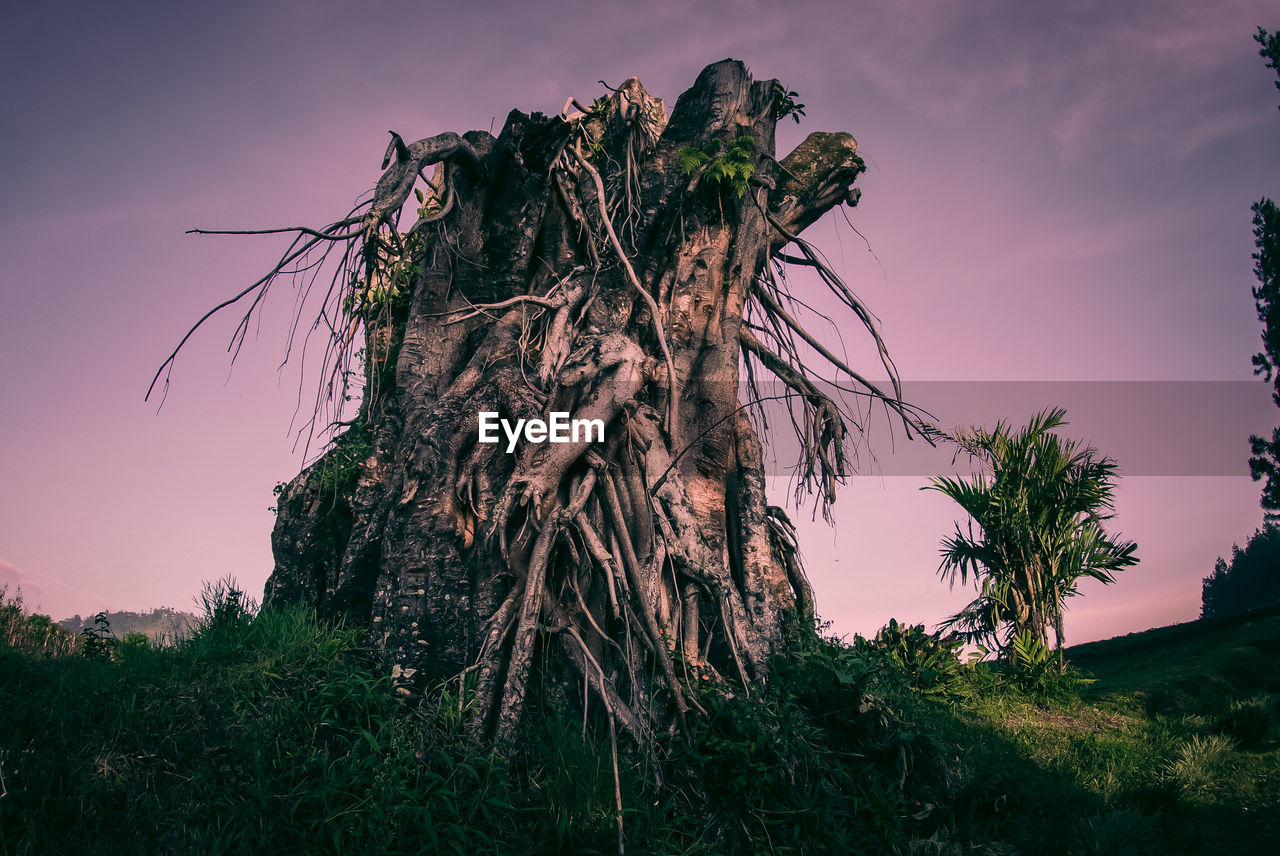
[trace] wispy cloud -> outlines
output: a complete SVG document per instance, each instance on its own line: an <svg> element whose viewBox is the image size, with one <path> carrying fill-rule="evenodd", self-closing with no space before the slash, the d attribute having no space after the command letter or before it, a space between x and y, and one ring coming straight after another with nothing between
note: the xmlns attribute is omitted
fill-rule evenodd
<svg viewBox="0 0 1280 856"><path fill-rule="evenodd" d="M1079 161L1084 151L1097 141L1103 122L1111 108L1113 84L1105 81L1091 87L1077 100L1065 106L1056 120L1050 126L1050 133L1055 143L1058 155L1063 164L1072 165Z"/></svg>
<svg viewBox="0 0 1280 856"><path fill-rule="evenodd" d="M860 16L858 47L849 53L861 79L909 112L942 125L1002 127L1038 119L1064 166L1114 144L1143 146L1155 157L1183 161L1205 145L1252 129L1272 117L1253 115L1251 119L1221 94L1245 59L1252 61L1251 29L1240 24L1252 14L1261 15L1261 4L1244 0L1219 5L1179 1L1139 7L1119 4L1063 4L1050 8L1009 2L976 14L972 6L946 2L916 2Z"/></svg>
<svg viewBox="0 0 1280 856"><path fill-rule="evenodd" d="M1208 119L1187 124L1175 141L1173 149L1179 161L1188 160L1200 150L1217 142L1239 134L1252 133L1257 131L1273 121L1272 117L1253 110L1239 109L1235 110L1225 110Z"/></svg>

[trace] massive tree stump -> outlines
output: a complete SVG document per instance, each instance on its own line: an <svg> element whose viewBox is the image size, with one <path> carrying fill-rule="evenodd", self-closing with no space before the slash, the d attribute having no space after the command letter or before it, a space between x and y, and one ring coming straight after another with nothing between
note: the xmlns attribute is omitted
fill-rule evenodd
<svg viewBox="0 0 1280 856"><path fill-rule="evenodd" d="M456 678L470 695L470 734L502 741L514 735L534 675L592 694L614 722L643 744L691 715L690 680L745 682L765 680L789 615L812 618L813 602L785 515L767 504L761 445L751 413L759 379L772 377L801 440L800 481L828 502L845 471L850 416L806 364L824 360L829 377L884 401L910 422L895 392L877 389L805 330L782 273L789 264L810 267L873 336L871 317L799 233L833 206L858 200L850 185L864 168L851 135L817 132L783 159L775 159L775 125L796 107L776 81L754 81L740 62L726 60L707 67L670 113L633 78L587 107L572 99L561 116L511 112L500 134L447 133L408 144L395 134L371 202L324 229L300 229L280 265L250 290L256 301L287 266L339 248L343 256L325 305L335 399L347 365L363 378L358 416L329 452L282 489L273 541L276 562L264 604L303 602L362 623L406 690ZM482 421L546 419L554 412L604 425L604 435L567 442L480 442ZM397 223L412 192L420 204L416 222L405 232Z"/></svg>

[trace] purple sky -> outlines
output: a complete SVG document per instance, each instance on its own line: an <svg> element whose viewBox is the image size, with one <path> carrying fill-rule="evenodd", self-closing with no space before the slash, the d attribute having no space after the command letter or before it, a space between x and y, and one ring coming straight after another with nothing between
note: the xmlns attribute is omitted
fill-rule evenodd
<svg viewBox="0 0 1280 856"><path fill-rule="evenodd" d="M1280 27L1273 3L700 3L521 3L340 3L100 4L55 2L7 5L0 15L5 131L1 136L0 272L0 575L57 618L103 608L188 607L202 580L230 574L258 593L270 570L271 486L296 474L301 461L288 430L297 400L297 370L278 371L292 294L278 291L232 371L224 348L236 318L210 324L181 354L163 411L141 400L152 373L194 318L262 273L281 245L269 238L193 238L185 229L317 224L339 217L376 179L388 128L413 138L448 130L497 129L510 107L550 112L634 74L671 105L703 65L730 55L799 91L809 117L779 134L782 151L813 130L852 130L870 164L852 230L837 216L809 230L874 312L907 381L1247 381L1260 338L1252 300L1250 202L1280 192L1280 99L1250 37L1256 26ZM1140 543L1141 565L1072 603L1067 629L1076 642L1194 617L1203 575L1261 522L1244 436L1280 420L1259 380L1259 397L1205 394L1203 384L1166 385L1159 407L1129 400L1081 411L1071 430L1116 455L1152 433L1174 454L1210 438L1226 457L1188 477L1146 462L1119 485L1117 526ZM962 605L969 592L949 592L936 576L938 541L951 530L954 509L917 474L851 478L838 502L834 529L801 511L803 545L822 611L839 632L872 632L890 617L932 623ZM941 423L1023 421L1063 389L1033 382L1023 399L938 397ZM872 366L864 342L849 336L849 354Z"/></svg>

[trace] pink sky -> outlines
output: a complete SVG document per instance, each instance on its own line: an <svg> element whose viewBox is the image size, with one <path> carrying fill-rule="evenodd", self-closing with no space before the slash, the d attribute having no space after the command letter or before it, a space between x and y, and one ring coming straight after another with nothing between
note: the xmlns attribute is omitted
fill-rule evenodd
<svg viewBox="0 0 1280 856"><path fill-rule="evenodd" d="M1273 3L1029 3L1004 2L645 4L621 4L225 3L191 9L182 4L9 4L0 15L0 66L6 83L0 193L0 402L0 583L21 584L55 619L100 608L188 607L202 580L232 574L258 594L270 570L271 488L301 467L289 429L298 394L295 368L279 371L292 294L278 292L232 371L224 348L235 318L211 324L181 354L163 411L141 400L152 373L196 316L260 275L280 246L274 240L187 237L185 229L313 224L332 220L375 181L388 128L410 137L499 126L510 107L548 112L634 74L670 104L705 64L731 55L798 91L809 116L779 134L783 151L813 130L852 130L871 165L851 229L837 216L809 230L877 315L903 377L911 381L1247 381L1260 336L1252 301L1250 202L1280 192L1280 98L1250 36L1257 25L1280 27ZM1201 577L1261 522L1257 486L1246 477L1247 432L1269 430L1280 411L1222 412L1197 394L1159 433L1177 448L1185 422L1216 438L1228 460L1196 475L1159 475L1161 464L1122 479L1116 526L1139 542L1142 564L1072 603L1067 635L1078 642L1195 617ZM891 617L933 623L965 602L936 577L938 541L952 529L953 510L916 475L856 476L841 492L834 529L797 512L821 611L840 632L872 632ZM1072 422L1084 438L1142 437L1144 406L1121 406ZM1029 417L980 400L936 414L943 424ZM850 336L849 355L871 366L865 343Z"/></svg>

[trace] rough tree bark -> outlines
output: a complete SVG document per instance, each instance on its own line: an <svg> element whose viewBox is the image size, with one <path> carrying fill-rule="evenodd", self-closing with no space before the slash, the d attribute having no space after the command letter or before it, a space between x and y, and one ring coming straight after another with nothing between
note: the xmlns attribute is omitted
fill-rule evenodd
<svg viewBox="0 0 1280 856"><path fill-rule="evenodd" d="M458 678L471 694L470 735L504 741L514 735L534 679L575 687L641 744L683 724L696 704L686 686L704 678L742 683L765 680L789 614L812 617L814 598L799 566L790 522L766 501L761 443L748 409L765 377L787 392L792 422L802 441L801 481L828 503L844 474L852 415L806 365L819 360L849 390L882 399L910 425L914 420L895 390L878 390L804 329L782 273L788 265L809 266L874 336L891 377L894 370L866 310L799 234L832 207L858 201L851 184L864 168L851 135L815 132L789 155L775 160L775 124L790 106L776 81L753 81L741 62L726 60L707 67L671 111L633 78L587 108L571 99L560 116L511 112L500 135L446 133L408 144L394 134L372 201L324 229L291 229L296 239L273 271L233 300L253 296L245 322L274 279L337 249L342 255L320 318L329 339L327 392L340 399L344 369L363 340L363 395L357 419L329 452L282 489L273 541L276 563L263 604L304 602L363 623L406 689ZM497 412L505 419L544 418L553 410L606 423L604 442L486 444L478 442L480 412ZM421 193L418 221L404 233L396 225L410 193Z"/></svg>

